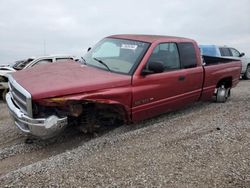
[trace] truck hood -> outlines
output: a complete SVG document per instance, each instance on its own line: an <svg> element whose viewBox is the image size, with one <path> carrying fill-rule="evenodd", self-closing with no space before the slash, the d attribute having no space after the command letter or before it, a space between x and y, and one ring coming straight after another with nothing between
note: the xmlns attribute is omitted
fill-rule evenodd
<svg viewBox="0 0 250 188"><path fill-rule="evenodd" d="M33 100L39 99L55 97L60 96L64 96L79 93L83 93L96 92L104 89L116 87L120 87L130 85L131 81L131 76L127 75L118 74L110 72L93 67L83 65L74 61L69 61L65 62L55 63L50 64L34 66L34 67L13 73L12 75L15 80L32 95Z"/></svg>

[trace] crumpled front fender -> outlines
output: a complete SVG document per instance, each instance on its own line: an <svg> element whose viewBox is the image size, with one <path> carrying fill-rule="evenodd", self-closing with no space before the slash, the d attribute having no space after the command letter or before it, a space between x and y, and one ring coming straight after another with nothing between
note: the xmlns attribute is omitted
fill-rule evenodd
<svg viewBox="0 0 250 188"><path fill-rule="evenodd" d="M123 116L125 121L127 122L131 121L131 100L132 100L130 88L125 88L121 87L123 88L116 88L108 89L92 93L81 93L72 95L56 97L45 99L37 100L36 103L37 101L40 105L49 106L54 106L59 107L66 108L72 104L87 103L94 103L99 105L103 104L108 105L112 105L112 107L119 111Z"/></svg>

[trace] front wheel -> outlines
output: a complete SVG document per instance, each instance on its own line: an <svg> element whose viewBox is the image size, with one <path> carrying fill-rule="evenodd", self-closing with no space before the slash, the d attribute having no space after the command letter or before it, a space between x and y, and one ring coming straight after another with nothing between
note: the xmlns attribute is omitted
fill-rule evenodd
<svg viewBox="0 0 250 188"><path fill-rule="evenodd" d="M223 102L223 103L227 101L227 100L230 96L231 88L225 88L224 84L223 86L222 84L218 89L217 87L216 98L216 102Z"/></svg>
<svg viewBox="0 0 250 188"><path fill-rule="evenodd" d="M250 65L248 65L246 69L246 71L243 77L243 78L247 80L250 79Z"/></svg>

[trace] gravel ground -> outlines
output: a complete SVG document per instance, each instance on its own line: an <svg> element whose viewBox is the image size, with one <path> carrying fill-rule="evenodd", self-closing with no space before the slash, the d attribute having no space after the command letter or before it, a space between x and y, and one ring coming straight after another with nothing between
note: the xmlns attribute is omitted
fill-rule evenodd
<svg viewBox="0 0 250 188"><path fill-rule="evenodd" d="M133 187L250 187L250 81L241 81L239 85L232 91L232 95L229 101L223 104L211 103L198 103L184 109L157 117L132 126L121 126L101 134L96 139L69 129L62 135L54 140L46 141L36 141L32 144L24 144L25 137L12 126L8 116L6 106L1 102L0 107L0 187L7 187Z"/></svg>

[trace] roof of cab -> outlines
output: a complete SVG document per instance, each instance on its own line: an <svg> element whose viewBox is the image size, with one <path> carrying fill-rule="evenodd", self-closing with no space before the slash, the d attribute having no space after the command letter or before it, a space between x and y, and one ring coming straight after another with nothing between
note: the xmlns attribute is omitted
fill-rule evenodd
<svg viewBox="0 0 250 188"><path fill-rule="evenodd" d="M194 40L186 38L171 36L154 35L150 35L134 34L123 34L119 35L112 35L107 38L117 38L122 39L135 40L139 41L152 43L159 40L171 40L182 41L186 41L193 42Z"/></svg>

